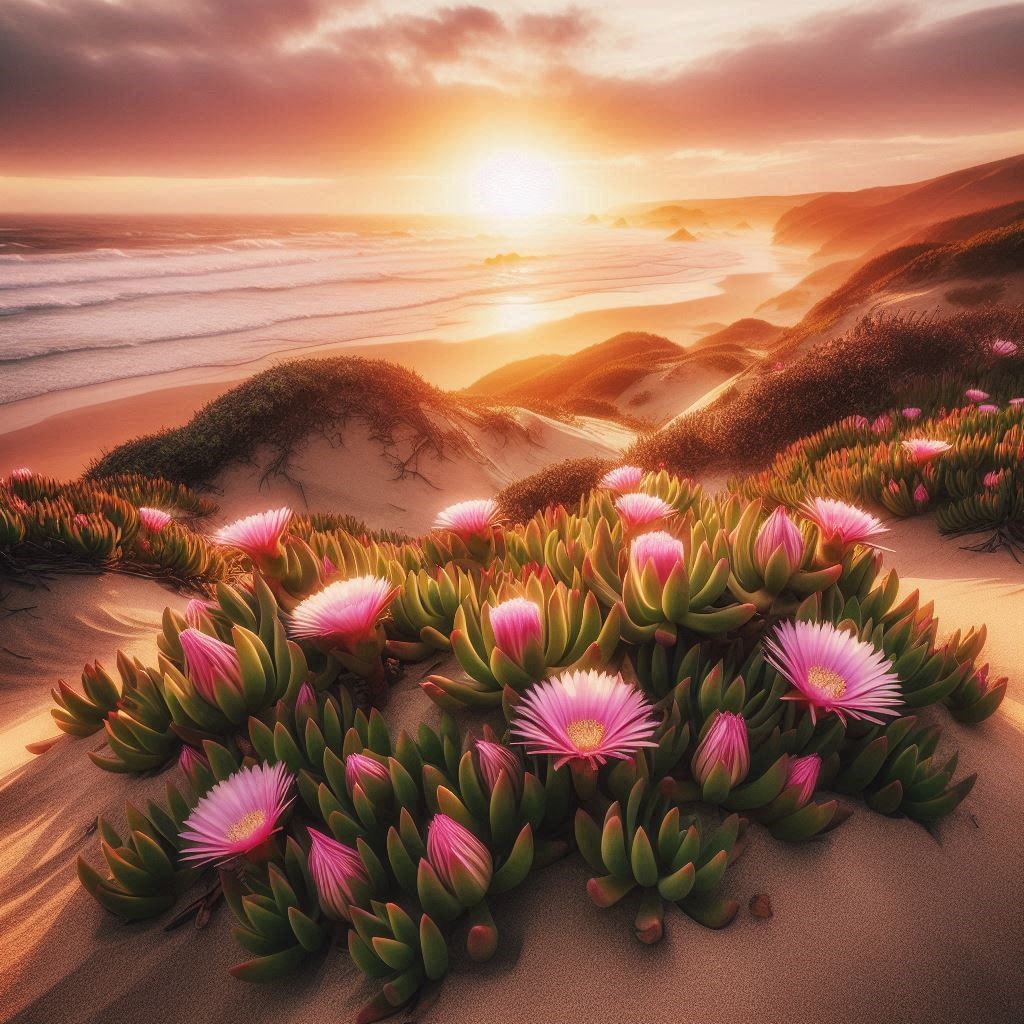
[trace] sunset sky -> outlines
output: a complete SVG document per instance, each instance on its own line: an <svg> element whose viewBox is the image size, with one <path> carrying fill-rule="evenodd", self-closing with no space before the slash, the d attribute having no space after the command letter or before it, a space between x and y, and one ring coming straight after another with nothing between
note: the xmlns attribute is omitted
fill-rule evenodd
<svg viewBox="0 0 1024 1024"><path fill-rule="evenodd" d="M0 18L0 209L19 210L463 212L473 207L475 191L511 160L542 176L552 208L584 212L638 199L797 192L908 181L1024 151L1024 4L997 6L977 0L865 5L814 0L671 0L598 0L566 6L522 0L441 5L415 0L2 0Z"/></svg>

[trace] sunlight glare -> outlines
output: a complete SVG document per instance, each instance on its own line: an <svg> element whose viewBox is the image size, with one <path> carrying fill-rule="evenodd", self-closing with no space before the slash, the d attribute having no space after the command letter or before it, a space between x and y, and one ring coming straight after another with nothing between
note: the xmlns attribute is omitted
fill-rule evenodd
<svg viewBox="0 0 1024 1024"><path fill-rule="evenodd" d="M549 214L557 210L562 186L560 174L554 162L538 154L524 150L506 150L487 154L472 170L469 179L469 200L473 212L487 216L519 218Z"/></svg>

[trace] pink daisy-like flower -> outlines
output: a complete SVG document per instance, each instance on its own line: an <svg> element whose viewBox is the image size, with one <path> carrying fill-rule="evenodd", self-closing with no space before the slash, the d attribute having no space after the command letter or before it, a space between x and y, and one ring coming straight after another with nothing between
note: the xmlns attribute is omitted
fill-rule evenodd
<svg viewBox="0 0 1024 1024"><path fill-rule="evenodd" d="M641 748L657 746L652 737L658 726L652 710L643 694L622 680L622 676L592 670L569 672L531 687L517 707L517 715L511 731L515 741L524 744L530 755L554 755L557 768L571 761L584 762L593 768L611 759L623 760L633 757Z"/></svg>
<svg viewBox="0 0 1024 1024"><path fill-rule="evenodd" d="M676 514L676 509L659 497L639 492L630 492L617 498L614 505L624 526L629 530L647 526Z"/></svg>
<svg viewBox="0 0 1024 1024"><path fill-rule="evenodd" d="M987 488L994 488L999 486L1003 478L1004 474L1003 470L987 472L983 479L984 486Z"/></svg>
<svg viewBox="0 0 1024 1024"><path fill-rule="evenodd" d="M604 474L599 485L602 488L610 490L618 494L627 493L636 490L644 476L644 472L640 467L632 466L622 466L611 470Z"/></svg>
<svg viewBox="0 0 1024 1024"><path fill-rule="evenodd" d="M902 441L902 448L918 465L922 465L952 449L952 445L943 440L919 438L913 438Z"/></svg>
<svg viewBox="0 0 1024 1024"><path fill-rule="evenodd" d="M990 397L988 393L982 390L974 388L970 388L965 391L965 396L973 403L983 402Z"/></svg>
<svg viewBox="0 0 1024 1024"><path fill-rule="evenodd" d="M908 420L915 420L919 419L922 413L921 409L917 407L906 407L901 411L901 415Z"/></svg>
<svg viewBox="0 0 1024 1024"><path fill-rule="evenodd" d="M304 600L293 610L289 628L292 636L300 638L314 638L326 641L352 653L361 642L370 638L398 589L385 579L367 575L333 583L318 593Z"/></svg>
<svg viewBox="0 0 1024 1024"><path fill-rule="evenodd" d="M1012 341L1005 339L996 339L990 343L989 349L992 354L998 357L1009 357L1017 354L1018 350L1018 345Z"/></svg>
<svg viewBox="0 0 1024 1024"><path fill-rule="evenodd" d="M478 759L480 772L489 792L493 790L503 772L507 775L518 798L522 794L523 782L523 766L517 753L504 744L485 740L477 740L474 745Z"/></svg>
<svg viewBox="0 0 1024 1024"><path fill-rule="evenodd" d="M817 786L822 763L821 756L814 753L789 760L785 787L798 787L798 802L802 807L812 798Z"/></svg>
<svg viewBox="0 0 1024 1024"><path fill-rule="evenodd" d="M370 878L358 851L309 826L307 830L311 843L308 859L308 864L323 913L335 920L350 920L350 906L357 901L356 893L358 889L370 887Z"/></svg>
<svg viewBox="0 0 1024 1024"><path fill-rule="evenodd" d="M493 862L490 852L478 838L465 827L446 814L440 813L434 816L428 826L427 839L427 857L442 883L451 891L460 895L472 893L478 899L483 897L490 885L493 875Z"/></svg>
<svg viewBox="0 0 1024 1024"><path fill-rule="evenodd" d="M736 785L748 775L750 762L749 739L745 720L742 715L730 712L721 712L716 717L698 746L693 757L691 767L694 778L703 786L716 766L721 765L728 771L732 785Z"/></svg>
<svg viewBox="0 0 1024 1024"><path fill-rule="evenodd" d="M219 683L227 684L240 691L242 687L241 669L238 654L235 647L190 626L179 634L179 640L184 656L187 673L196 690L207 702L216 706L216 688Z"/></svg>
<svg viewBox="0 0 1024 1024"><path fill-rule="evenodd" d="M976 406L978 412L985 415L989 415L997 413L999 411L999 407L995 404L983 403Z"/></svg>
<svg viewBox="0 0 1024 1024"><path fill-rule="evenodd" d="M282 762L272 766L263 764L241 769L217 784L203 797L184 824L182 859L199 864L219 864L258 851L280 827L279 821L292 802L287 796L293 780Z"/></svg>
<svg viewBox="0 0 1024 1024"><path fill-rule="evenodd" d="M165 511L160 509L145 507L140 507L138 511L140 520L143 526L148 530L152 532L160 532L171 522L173 517Z"/></svg>
<svg viewBox="0 0 1024 1024"><path fill-rule="evenodd" d="M764 639L765 658L795 689L782 698L806 704L814 722L817 712L837 714L845 723L846 718L860 719L876 724L884 724L883 715L897 715L902 699L900 685L891 661L872 646L827 622L799 622L782 622L776 629L774 639Z"/></svg>
<svg viewBox="0 0 1024 1024"><path fill-rule="evenodd" d="M781 504L772 512L761 526L755 540L754 553L758 565L763 569L777 550L782 549L791 568L799 566L803 557L805 544L803 534L789 516L787 511Z"/></svg>
<svg viewBox="0 0 1024 1024"><path fill-rule="evenodd" d="M889 530L876 517L856 507L834 499L817 497L807 500L800 505L800 511L817 526L827 540L838 539L844 546L859 543L877 546L873 538Z"/></svg>
<svg viewBox="0 0 1024 1024"><path fill-rule="evenodd" d="M26 466L22 466L12 470L9 477L13 480L25 481L32 478L34 476L32 469Z"/></svg>
<svg viewBox="0 0 1024 1024"><path fill-rule="evenodd" d="M637 536L630 545L630 557L636 572L641 575L649 563L653 568L659 582L664 585L676 566L684 562L685 556L685 547L679 539L664 531L654 531Z"/></svg>
<svg viewBox="0 0 1024 1024"><path fill-rule="evenodd" d="M390 788L391 780L388 768L376 759L364 754L352 753L345 760L345 772L346 784L351 795L358 784L366 792L377 791L384 787Z"/></svg>
<svg viewBox="0 0 1024 1024"><path fill-rule="evenodd" d="M515 597L502 602L489 609L489 623L494 636L495 646L516 663L521 663L529 644L541 644L543 640L543 626L541 610L534 602L522 597Z"/></svg>
<svg viewBox="0 0 1024 1024"><path fill-rule="evenodd" d="M290 525L293 513L289 508L283 507L278 509L265 511L244 517L221 528L214 536L215 541L220 544L237 548L254 560L264 557L271 558L280 556L282 552L282 540Z"/></svg>
<svg viewBox="0 0 1024 1024"><path fill-rule="evenodd" d="M1016 397L1009 400L1008 405L1015 408L1024 405L1024 397Z"/></svg>
<svg viewBox="0 0 1024 1024"><path fill-rule="evenodd" d="M450 505L439 513L435 519L434 528L438 530L447 530L464 539L488 535L493 528L499 524L501 516L497 502L489 498L463 501Z"/></svg>

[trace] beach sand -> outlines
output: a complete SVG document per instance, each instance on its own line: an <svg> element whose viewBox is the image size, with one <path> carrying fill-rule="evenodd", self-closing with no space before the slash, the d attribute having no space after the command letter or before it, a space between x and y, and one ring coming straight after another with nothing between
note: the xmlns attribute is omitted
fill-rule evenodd
<svg viewBox="0 0 1024 1024"><path fill-rule="evenodd" d="M896 523L889 562L904 574L904 590L919 586L936 602L942 634L986 621L993 673L1011 675L1010 693L996 717L977 727L960 726L938 708L933 715L945 728L941 751L960 747L960 772L980 772L976 788L934 835L910 821L885 819L854 802L855 815L823 840L789 847L752 827L748 850L726 876L725 892L743 905L736 921L721 933L705 930L673 910L667 915L665 941L653 948L632 938L633 902L602 912L585 896L586 869L576 857L553 865L495 904L502 939L497 956L485 966L458 962L431 1011L394 1019L468 1023L569 1024L576 1021L726 1024L883 1020L912 1024L1019 1021L1024 989L1020 958L1024 943L1024 689L1022 684L1024 591L1021 569L1007 554L971 554L938 536L930 520ZM73 865L79 851L97 863L97 839L85 833L98 812L123 823L123 803L157 795L178 770L143 779L106 775L85 759L99 740L66 739L0 780L0 1017L29 1024L217 1020L223 1022L349 1020L372 991L337 948L314 960L292 979L262 987L236 982L224 971L242 956L229 935L230 914L222 909L205 930L162 931L162 920L126 926L101 910L79 886ZM126 618L151 597L123 580L58 580L46 598L47 637L25 650L33 657L29 673L6 697L0 749L16 741L18 724L43 712L53 673L75 678L84 656L106 656L128 631L107 626L100 638L80 624L107 594ZM436 709L419 693L414 669L396 687L386 714L393 727L437 719ZM746 905L757 892L769 895L775 916L755 920ZM27 644L34 628L16 616L14 646Z"/></svg>

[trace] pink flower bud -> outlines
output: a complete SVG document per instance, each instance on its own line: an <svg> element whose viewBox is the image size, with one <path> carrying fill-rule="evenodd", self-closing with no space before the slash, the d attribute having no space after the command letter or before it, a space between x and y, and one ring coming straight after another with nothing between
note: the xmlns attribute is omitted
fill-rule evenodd
<svg viewBox="0 0 1024 1024"><path fill-rule="evenodd" d="M665 583L676 566L684 562L686 549L680 540L664 531L653 531L639 535L633 540L630 547L630 557L635 570L641 575L648 564L652 565L658 580L661 584Z"/></svg>
<svg viewBox="0 0 1024 1024"><path fill-rule="evenodd" d="M490 885L493 875L493 861L490 853L481 841L466 828L447 815L435 814L428 827L427 854L430 862L442 883L466 905L473 905L482 899Z"/></svg>
<svg viewBox="0 0 1024 1024"><path fill-rule="evenodd" d="M354 793L357 784L366 792L372 795L382 794L390 790L391 784L389 769L380 762L368 755L352 753L345 760L345 772L346 784L350 794Z"/></svg>
<svg viewBox="0 0 1024 1024"><path fill-rule="evenodd" d="M538 646L543 643L543 626L541 610L534 602L519 596L502 602L489 609L489 621L494 637L496 648L517 664L522 664L526 651L530 645Z"/></svg>
<svg viewBox="0 0 1024 1024"><path fill-rule="evenodd" d="M697 748L692 761L692 772L698 783L703 786L717 765L723 765L729 774L732 785L736 785L748 775L750 762L749 741L746 724L742 715L729 712L719 712Z"/></svg>
<svg viewBox="0 0 1024 1024"><path fill-rule="evenodd" d="M518 800L522 793L524 772L522 764L517 754L504 744L483 740L477 740L474 746L478 757L480 772L489 792L493 790L501 774L507 774Z"/></svg>
<svg viewBox="0 0 1024 1024"><path fill-rule="evenodd" d="M804 550L804 539L800 530L790 518L786 509L780 505L772 512L761 526L755 541L754 552L758 567L763 571L776 551L781 548L784 552L791 571L795 571L802 561Z"/></svg>
<svg viewBox="0 0 1024 1024"><path fill-rule="evenodd" d="M785 787L798 787L799 791L798 795L799 805L804 806L813 796L818 782L822 761L818 754L812 754L792 759L789 762Z"/></svg>
<svg viewBox="0 0 1024 1024"><path fill-rule="evenodd" d="M218 684L227 684L241 692L242 686L241 671L238 654L233 646L191 627L182 631L179 636L188 675L196 690L208 703L217 706L216 689Z"/></svg>
<svg viewBox="0 0 1024 1024"><path fill-rule="evenodd" d="M311 842L308 864L323 912L335 920L351 920L350 906L359 902L359 893L369 888L370 880L362 859L356 850L313 828L307 828Z"/></svg>

